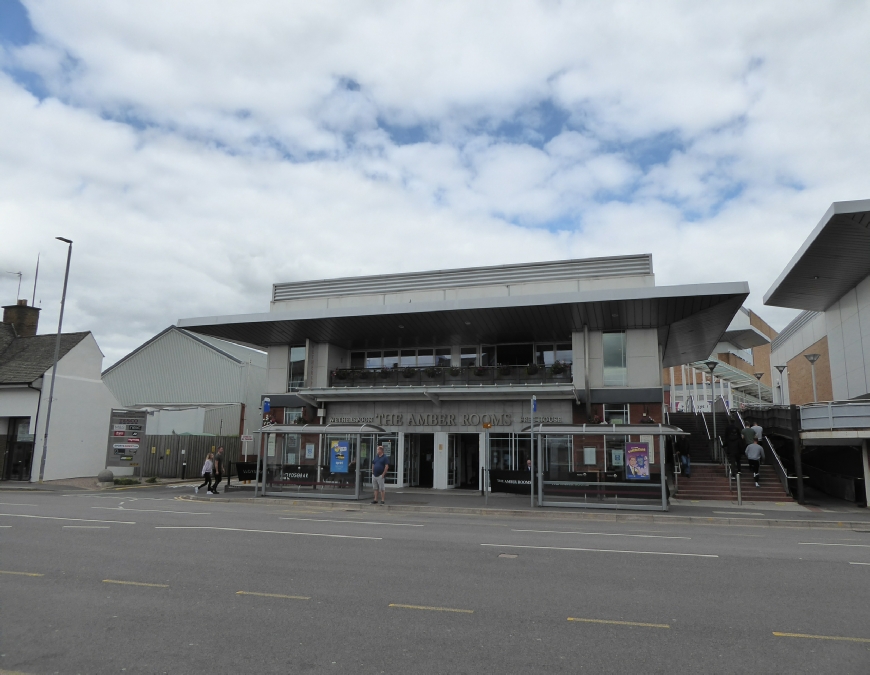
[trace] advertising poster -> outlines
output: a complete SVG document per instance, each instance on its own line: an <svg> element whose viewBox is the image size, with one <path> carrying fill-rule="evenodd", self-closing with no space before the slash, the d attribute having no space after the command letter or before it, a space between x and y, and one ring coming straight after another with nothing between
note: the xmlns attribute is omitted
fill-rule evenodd
<svg viewBox="0 0 870 675"><path fill-rule="evenodd" d="M305 445L305 459L314 459L315 455L315 447L313 443L309 443Z"/></svg>
<svg viewBox="0 0 870 675"><path fill-rule="evenodd" d="M649 444L645 442L641 443L626 443L625 448L625 479L630 481L633 480L650 480L650 473L649 469L650 461L650 457Z"/></svg>
<svg viewBox="0 0 870 675"><path fill-rule="evenodd" d="M349 464L349 441L342 441L334 440L330 442L330 471L333 473L347 473Z"/></svg>

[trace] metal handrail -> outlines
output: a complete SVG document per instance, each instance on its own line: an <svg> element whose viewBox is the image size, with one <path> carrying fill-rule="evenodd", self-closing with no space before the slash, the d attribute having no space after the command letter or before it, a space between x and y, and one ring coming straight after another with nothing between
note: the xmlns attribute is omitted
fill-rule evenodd
<svg viewBox="0 0 870 675"><path fill-rule="evenodd" d="M788 479L789 478L786 470L774 448L769 438L766 435L763 439L767 441L767 445L775 462L771 462L778 476L788 497L792 496L789 486Z"/></svg>

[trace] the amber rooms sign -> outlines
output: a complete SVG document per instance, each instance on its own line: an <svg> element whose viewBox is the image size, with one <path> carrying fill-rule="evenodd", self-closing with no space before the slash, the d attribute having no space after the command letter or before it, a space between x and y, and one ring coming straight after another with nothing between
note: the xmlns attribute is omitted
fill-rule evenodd
<svg viewBox="0 0 870 675"><path fill-rule="evenodd" d="M491 414L467 413L379 413L369 416L335 416L328 419L328 423L373 424L385 427L454 427L458 426L469 427L477 427L488 423L494 427L511 427L517 420L517 416L511 413L495 413ZM561 422L563 418L556 416L549 416L543 419L537 417L534 421ZM528 422L527 418L523 417L520 422Z"/></svg>

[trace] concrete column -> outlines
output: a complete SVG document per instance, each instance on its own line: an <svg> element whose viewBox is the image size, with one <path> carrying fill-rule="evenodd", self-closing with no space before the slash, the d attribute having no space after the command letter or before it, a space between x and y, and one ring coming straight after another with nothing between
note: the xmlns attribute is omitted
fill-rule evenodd
<svg viewBox="0 0 870 675"><path fill-rule="evenodd" d="M405 446L404 439L404 432L399 432L397 436L397 443L398 447L394 453L395 457L397 473L397 485L401 487L406 487L408 483L403 475L404 467Z"/></svg>
<svg viewBox="0 0 870 675"><path fill-rule="evenodd" d="M865 496L868 506L870 506L870 441L864 439L862 443L863 466L865 485Z"/></svg>
<svg viewBox="0 0 870 675"><path fill-rule="evenodd" d="M697 404L697 398L698 394L697 389L696 375L696 371L693 366L689 368L691 368L692 382L692 396Z"/></svg>
<svg viewBox="0 0 870 675"><path fill-rule="evenodd" d="M687 374L687 369L685 365L681 365L681 377L682 393L683 409L685 412L688 395Z"/></svg>
<svg viewBox="0 0 870 675"><path fill-rule="evenodd" d="M486 433L482 431L479 435L479 461L480 465L479 472L479 490L483 490L484 482L484 472L487 466L487 457L488 449L485 444L486 438Z"/></svg>
<svg viewBox="0 0 870 675"><path fill-rule="evenodd" d="M676 413L676 398L675 375L675 371L674 367L670 367L669 372L670 387L671 411Z"/></svg>

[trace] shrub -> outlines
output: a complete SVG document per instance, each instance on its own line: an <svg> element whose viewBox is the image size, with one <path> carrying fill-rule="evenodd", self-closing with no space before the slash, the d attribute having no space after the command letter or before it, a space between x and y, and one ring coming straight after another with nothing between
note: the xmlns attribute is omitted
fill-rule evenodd
<svg viewBox="0 0 870 675"><path fill-rule="evenodd" d="M131 478L114 478L114 485L134 485L141 484L141 481L139 479Z"/></svg>
<svg viewBox="0 0 870 675"><path fill-rule="evenodd" d="M148 483L153 484L157 482L157 478L156 476L152 476L148 478L147 478L145 482Z"/></svg>

